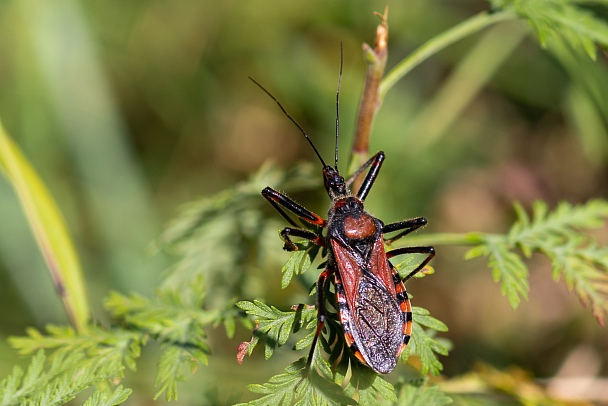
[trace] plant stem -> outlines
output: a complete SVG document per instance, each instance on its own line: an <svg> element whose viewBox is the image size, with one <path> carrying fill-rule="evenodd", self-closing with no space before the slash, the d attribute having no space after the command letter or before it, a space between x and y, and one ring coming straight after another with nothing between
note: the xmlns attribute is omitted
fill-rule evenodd
<svg viewBox="0 0 608 406"><path fill-rule="evenodd" d="M517 18L515 13L503 11L493 12L495 13L482 12L466 20L433 38L425 43L405 58L387 74L380 84L378 96L380 103L388 91L399 80L414 68L430 57L441 50L463 38L498 22L510 19Z"/></svg>
<svg viewBox="0 0 608 406"><path fill-rule="evenodd" d="M445 233L423 234L410 235L403 239L404 243L398 244L399 246L406 245L424 246L425 245L459 245L466 246L477 245L490 236L489 234L474 232L470 232L468 233Z"/></svg>
<svg viewBox="0 0 608 406"><path fill-rule="evenodd" d="M425 149L437 144L454 126L467 108L495 74L530 33L529 27L521 21L514 20L489 28L464 57L459 61L441 87L434 95L420 110L409 124L406 131L410 134L424 134L410 148L410 154L420 153Z"/></svg>
<svg viewBox="0 0 608 406"><path fill-rule="evenodd" d="M369 158L369 140L372 126L375 115L380 106L379 91L379 87L384 74L388 55L388 25L387 21L388 13L388 7L386 7L383 14L375 13L382 19L377 28L376 35L373 48L364 42L363 47L363 56L366 63L366 73L363 91L357 119L348 173L353 173ZM359 179L354 182L353 188L356 190L360 184Z"/></svg>

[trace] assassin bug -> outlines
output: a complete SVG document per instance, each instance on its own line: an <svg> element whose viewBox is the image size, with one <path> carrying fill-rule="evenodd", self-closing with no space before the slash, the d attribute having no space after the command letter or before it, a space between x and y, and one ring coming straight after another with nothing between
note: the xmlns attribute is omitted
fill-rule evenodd
<svg viewBox="0 0 608 406"><path fill-rule="evenodd" d="M427 224L427 220L422 217L386 224L365 211L363 203L380 171L385 155L382 151L378 152L346 180L339 174L338 167L339 97L342 72L342 57L336 102L335 167L327 165L305 131L282 106L280 102L254 79L249 78L278 104L283 113L296 125L309 143L323 166L324 186L332 202L326 220L302 206L283 194L269 187L262 189L262 195L292 227L286 227L280 232L286 251L293 251L299 249L291 238L295 237L309 240L327 250L328 256L326 269L319 275L316 288L318 316L316 329L304 373L308 372L311 366L316 344L324 326L326 316L324 288L332 275L334 279L337 307L347 345L357 359L377 373L389 373L396 367L397 359L409 342L412 329L412 308L404 283L425 267L436 254L432 246L406 247L385 251L384 243L396 240ZM403 254L427 254L426 258L402 280L389 259ZM300 227L286 212L290 212L302 220L327 230L325 236ZM350 186L356 178L369 168L366 177L355 195L350 190ZM397 231L401 232L388 240L383 235Z"/></svg>

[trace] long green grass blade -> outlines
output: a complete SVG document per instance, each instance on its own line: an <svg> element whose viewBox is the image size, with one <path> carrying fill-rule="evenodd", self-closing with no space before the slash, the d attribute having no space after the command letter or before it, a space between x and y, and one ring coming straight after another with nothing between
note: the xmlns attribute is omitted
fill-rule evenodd
<svg viewBox="0 0 608 406"><path fill-rule="evenodd" d="M84 330L90 314L80 264L71 239L63 218L54 200L32 166L6 132L0 122L0 168L7 179L14 188L24 212L50 272L57 291L61 298L70 319L75 328L80 331Z"/></svg>

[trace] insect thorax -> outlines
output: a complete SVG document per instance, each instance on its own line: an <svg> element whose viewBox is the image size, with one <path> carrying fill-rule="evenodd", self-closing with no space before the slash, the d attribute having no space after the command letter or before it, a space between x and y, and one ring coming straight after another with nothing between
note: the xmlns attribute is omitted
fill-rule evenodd
<svg viewBox="0 0 608 406"><path fill-rule="evenodd" d="M383 224L380 220L372 216L364 210L363 203L357 198L353 196L349 196L337 200L332 207L328 215L328 239L332 239L336 240L345 247L353 248L353 253L357 255L362 263L367 263L374 244L381 236L381 232Z"/></svg>

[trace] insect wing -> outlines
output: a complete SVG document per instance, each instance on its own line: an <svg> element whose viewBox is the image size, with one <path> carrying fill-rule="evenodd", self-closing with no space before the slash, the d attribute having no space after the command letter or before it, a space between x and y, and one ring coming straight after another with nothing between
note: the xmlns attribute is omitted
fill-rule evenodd
<svg viewBox="0 0 608 406"><path fill-rule="evenodd" d="M336 288L339 312L347 343L354 354L377 373L389 373L395 368L398 356L405 346L406 316L401 305L395 285L392 266L386 258L381 238L373 243L370 261L362 264L358 257L335 240L331 241L334 255L338 269L336 276ZM397 274L397 281L401 282Z"/></svg>

